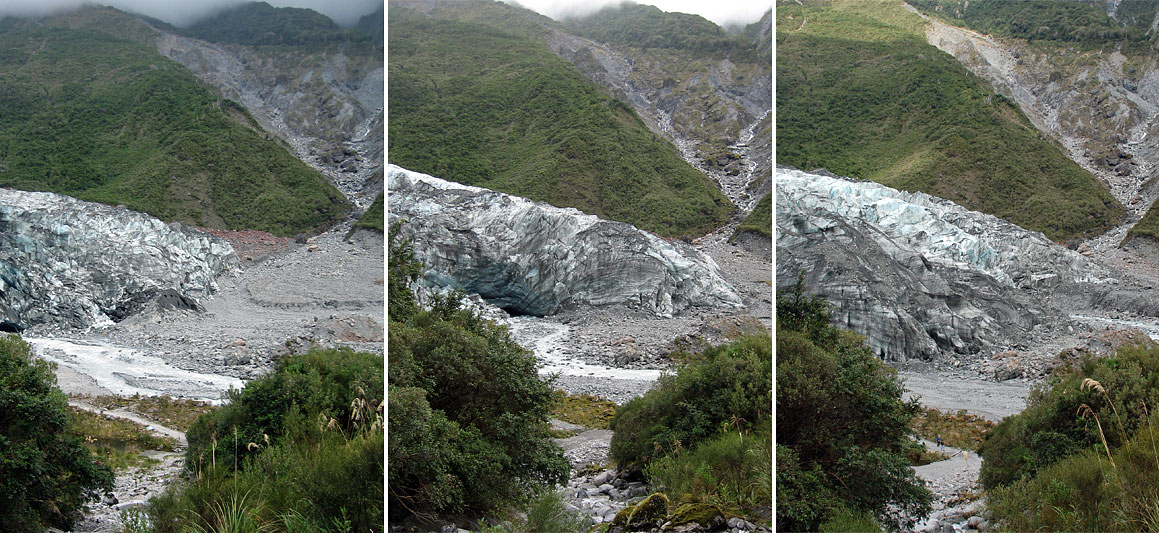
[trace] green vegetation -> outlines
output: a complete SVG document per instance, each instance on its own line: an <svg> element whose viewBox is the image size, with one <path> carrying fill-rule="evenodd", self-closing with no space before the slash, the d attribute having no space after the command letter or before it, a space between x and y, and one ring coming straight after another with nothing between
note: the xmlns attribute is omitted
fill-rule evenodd
<svg viewBox="0 0 1159 533"><path fill-rule="evenodd" d="M417 513L471 513L498 512L527 503L543 491L565 481L570 467L561 450L551 441L547 425L554 396L551 383L538 377L534 357L510 338L507 329L460 307L459 295L436 297L430 310L418 307L405 284L422 272L407 241L401 240L396 225L389 234L388 258L389 352L389 494L392 521Z"/></svg>
<svg viewBox="0 0 1159 533"><path fill-rule="evenodd" d="M995 424L976 415L967 413L963 410L953 413L948 413L932 408L927 408L918 414L914 419L911 425L915 433L927 440L935 442L939 436L943 444L960 449L978 451Z"/></svg>
<svg viewBox="0 0 1159 533"><path fill-rule="evenodd" d="M195 477L184 485L175 486L149 502L149 515L158 532L200 530L381 531L384 517L383 470L383 356L349 350L315 348L303 354L290 355L277 362L273 374L248 382L243 390L231 392L228 404L198 419L187 435L186 469Z"/></svg>
<svg viewBox="0 0 1159 533"><path fill-rule="evenodd" d="M1039 40L1098 45L1123 40L1142 41L1152 19L1147 17L1145 27L1139 17L1149 11L1152 17L1156 11L1154 2L1122 2L1134 23L1128 27L1121 26L1107 14L1103 2L1084 0L1023 0L1015 2L999 0L916 0L910 4L929 15L938 16L951 22L982 32L1004 37L1011 37L1034 41Z"/></svg>
<svg viewBox="0 0 1159 533"><path fill-rule="evenodd" d="M277 144L241 106L217 96L184 67L158 54L152 46L86 27L63 27L20 21L0 32L0 182L0 186L57 192L92 201L125 206L166 220L224 229L257 229L285 236L324 229L342 217L348 208L345 198L320 175ZM82 21L65 18L54 22L82 26ZM107 10L94 10L108 18Z"/></svg>
<svg viewBox="0 0 1159 533"><path fill-rule="evenodd" d="M868 515L894 527L905 517L921 517L929 513L932 496L910 468L905 454L912 442L910 424L920 408L916 400L901 401L905 389L895 373L873 354L861 336L830 326L827 305L822 298L806 296L802 279L795 287L777 296L777 447L777 529L795 531L816 530L828 521Z"/></svg>
<svg viewBox="0 0 1159 533"><path fill-rule="evenodd" d="M1104 438L1109 447L1118 448L1135 434L1147 419L1148 406L1159 406L1159 346L1149 342L1121 347L1114 358L1097 358L1088 356L1071 365L1057 369L1053 375L1032 391L1026 408L1020 415L1005 418L993 429L980 450L985 459L979 480L986 489L1010 484L1020 479L1033 477L1041 470L1066 457L1084 450L1103 447ZM1076 414L1083 405L1088 405L1101 424L1090 417L1081 417ZM1106 392L1083 386L1083 381L1089 378L1097 381Z"/></svg>
<svg viewBox="0 0 1159 533"><path fill-rule="evenodd" d="M95 462L91 453L82 444L80 439L68 434L67 400L57 387L53 365L32 355L31 348L17 335L0 335L0 522L7 530L24 531L39 530L46 526L69 530L73 524L75 512L81 509L86 500L95 497L98 491L112 490L113 476L109 468Z"/></svg>
<svg viewBox="0 0 1159 533"><path fill-rule="evenodd" d="M155 396L141 396L137 395L130 397L108 395L104 396L70 395L70 398L74 398L94 406L105 409L126 409L149 419L154 420L168 427L182 431L188 431L199 417L214 410L214 406L204 402L187 399L175 399L167 395Z"/></svg>
<svg viewBox="0 0 1159 533"><path fill-rule="evenodd" d="M890 2L838 1L826 4L780 5L777 11L777 162L807 169L822 167L839 174L869 179L903 190L918 190L954 201L969 208L998 216L1059 241L1100 233L1113 226L1125 212L1102 183L1065 156L1059 148L1037 132L1011 101L993 92L951 57L925 43L921 18Z"/></svg>
<svg viewBox="0 0 1159 533"><path fill-rule="evenodd" d="M716 24L697 15L663 11L654 6L629 3L623 3L604 8L594 13L581 18L566 19L564 23L580 35L601 42L642 49L663 48L682 50L700 54L736 54L738 60L750 60L757 55L752 41L741 36L728 35Z"/></svg>
<svg viewBox="0 0 1159 533"><path fill-rule="evenodd" d="M740 234L746 232L757 234L769 238L773 238L772 225L772 220L773 216L772 207L772 193L770 192L761 198L750 213L743 222L739 225L730 239L734 239Z"/></svg>
<svg viewBox="0 0 1159 533"><path fill-rule="evenodd" d="M348 41L362 41L381 46L381 38L376 43L372 41L373 35L365 33L361 30L343 30L328 17L310 9L286 7L275 8L264 2L249 2L217 13L190 26L185 33L196 38L220 43L256 46L273 45L288 45L308 48Z"/></svg>
<svg viewBox="0 0 1159 533"><path fill-rule="evenodd" d="M385 233L385 225L384 218L385 214L384 205L384 193L379 193L374 202L369 206L364 214L358 221L354 223L351 229L352 232L361 229L373 230L381 233Z"/></svg>
<svg viewBox="0 0 1159 533"><path fill-rule="evenodd" d="M587 394L576 395L568 394L561 390L555 390L551 411L552 417L570 423L596 429L609 429L610 423L614 415L616 407L615 403L609 400Z"/></svg>
<svg viewBox="0 0 1159 533"><path fill-rule="evenodd" d="M155 436L140 424L127 420L106 415L101 415L69 406L67 434L83 441L85 446L99 458L101 463L116 471L152 464L158 461L144 457L141 453L148 450L167 451L176 451L177 442L171 438Z"/></svg>
<svg viewBox="0 0 1159 533"><path fill-rule="evenodd" d="M569 63L551 53L545 45L483 25L432 18L397 7L390 12L388 37L392 55L388 71L391 161L411 169L444 178L579 209L609 219L627 222L662 235L673 237L704 234L725 221L732 207L711 181L681 159L675 148L648 130L631 108L605 94Z"/></svg>
<svg viewBox="0 0 1159 533"><path fill-rule="evenodd" d="M1128 231L1122 243L1125 245L1132 239L1136 237L1140 237L1154 241L1159 241L1159 209L1153 204L1146 212L1142 218L1133 226Z"/></svg>
<svg viewBox="0 0 1159 533"><path fill-rule="evenodd" d="M660 523L681 521L683 504L696 504L696 509L712 508L718 514L747 516L751 522L767 522L771 498L772 456L771 388L772 372L772 338L766 333L741 337L729 344L711 347L689 357L676 373L662 375L657 384L642 397L635 398L617 409L610 427L613 431L609 456L622 470L641 468L651 484L671 499L670 509L659 510ZM635 525L641 515L648 524L655 521L642 504L635 509L627 509L615 518ZM663 518L673 509L673 515Z"/></svg>
<svg viewBox="0 0 1159 533"><path fill-rule="evenodd" d="M1147 342L1121 347L1113 357L1099 358L1088 356L1060 370L1033 392L1028 408L1020 414L1003 420L984 444L983 482L988 490L988 507L1003 528L1015 530L1098 531L1149 531L1159 527L1159 438L1155 428L1158 414L1151 411L1159 399L1159 344Z"/></svg>

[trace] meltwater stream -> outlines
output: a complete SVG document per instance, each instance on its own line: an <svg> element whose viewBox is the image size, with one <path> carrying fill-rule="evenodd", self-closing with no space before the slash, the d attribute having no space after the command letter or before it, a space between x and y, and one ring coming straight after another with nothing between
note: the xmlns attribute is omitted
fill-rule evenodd
<svg viewBox="0 0 1159 533"><path fill-rule="evenodd" d="M583 376L601 378L652 381L658 379L662 371L655 369L625 369L591 364L565 355L564 347L567 346L570 329L567 325L547 319L531 316L520 316L511 318L505 321L514 340L522 346L534 352L538 362L538 370L541 375L557 373L566 376Z"/></svg>
<svg viewBox="0 0 1159 533"><path fill-rule="evenodd" d="M30 345L37 356L90 377L100 386L118 395L127 396L138 394L145 396L156 396L167 394L173 397L185 398L220 404L223 398L223 393L231 388L239 389L244 386L244 381L233 377L193 372L174 367L158 357L145 354L140 350L116 346L98 342L55 338L24 337L25 341Z"/></svg>

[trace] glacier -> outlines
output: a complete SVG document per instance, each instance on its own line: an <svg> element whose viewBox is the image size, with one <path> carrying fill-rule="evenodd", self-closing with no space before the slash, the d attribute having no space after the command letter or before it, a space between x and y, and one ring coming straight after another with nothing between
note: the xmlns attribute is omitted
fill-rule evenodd
<svg viewBox="0 0 1159 533"><path fill-rule="evenodd" d="M150 216L122 208L87 202L53 193L0 189L0 329L21 330L41 324L73 328L86 328L126 318L158 296L201 297L216 291L218 275L239 269L238 258L227 241L178 223L168 224Z"/></svg>
<svg viewBox="0 0 1159 533"><path fill-rule="evenodd" d="M389 221L405 221L401 230L412 239L415 253L426 269L424 283L434 287L452 287L476 294L513 314L543 316L559 313L565 306L623 304L640 307L665 317L693 307L742 309L744 303L713 260L689 244L666 240L625 223L603 220L571 208L560 208L523 198L439 179L390 164L387 169Z"/></svg>
<svg viewBox="0 0 1159 533"><path fill-rule="evenodd" d="M1076 294L1070 287L1104 287L1115 279L1106 268L1045 238L1041 233L1029 231L996 217L970 211L947 200L925 194L900 191L875 183L788 168L776 169L776 217L777 287L788 288L802 275L810 291L824 296L831 303L834 323L867 336L867 343L884 359L893 361L932 360L949 355L999 351L1015 344L1036 329L1064 327L1071 320L1048 301L1054 293Z"/></svg>

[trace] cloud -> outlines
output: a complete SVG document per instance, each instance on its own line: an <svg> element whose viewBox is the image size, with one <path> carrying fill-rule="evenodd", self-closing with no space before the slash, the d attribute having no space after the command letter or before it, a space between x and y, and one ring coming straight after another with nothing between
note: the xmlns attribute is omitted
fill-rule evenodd
<svg viewBox="0 0 1159 533"><path fill-rule="evenodd" d="M82 0L0 0L0 17L12 15L23 17L40 17L75 8L85 4L110 5L121 10L150 16L178 26L186 26L226 8L244 4L246 0L106 0L94 2L86 2ZM351 26L357 22L360 16L371 13L382 4L382 0L265 0L271 5L277 7L297 7L313 9L329 17L341 26Z"/></svg>
<svg viewBox="0 0 1159 533"><path fill-rule="evenodd" d="M634 3L652 5L664 11L697 14L721 26L737 23L744 24L755 22L767 11L772 8L772 0L636 0ZM508 3L520 5L557 20L571 16L581 16L589 14L607 6L620 4L624 0L502 0Z"/></svg>

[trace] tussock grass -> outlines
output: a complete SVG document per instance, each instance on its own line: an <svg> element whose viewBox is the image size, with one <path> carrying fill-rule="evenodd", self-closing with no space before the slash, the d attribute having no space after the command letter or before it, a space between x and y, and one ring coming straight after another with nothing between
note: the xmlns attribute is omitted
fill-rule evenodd
<svg viewBox="0 0 1159 533"><path fill-rule="evenodd" d="M966 450L977 451L995 424L976 415L970 414L961 409L955 413L948 413L932 408L928 408L916 417L911 425L915 432L922 437L930 441L935 441L939 435L945 445Z"/></svg>
<svg viewBox="0 0 1159 533"><path fill-rule="evenodd" d="M164 451L175 451L178 443L170 438L155 435L146 430L144 426L131 421L69 407L68 414L68 433L83 439L85 446L94 452L100 461L116 471L155 464L157 461L144 456L142 452L149 450Z"/></svg>
<svg viewBox="0 0 1159 533"><path fill-rule="evenodd" d="M188 431L199 416L213 411L215 407L209 403L186 399L175 399L167 395L155 396L143 396L137 395L129 397L106 395L102 396L72 395L70 396L100 408L109 409L125 409L157 422L168 427L182 431Z"/></svg>
<svg viewBox="0 0 1159 533"><path fill-rule="evenodd" d="M609 425L615 413L616 404L610 400L586 394L578 395L568 394L558 389L555 393L555 401L552 408L552 416L563 421L596 429L609 429Z"/></svg>

